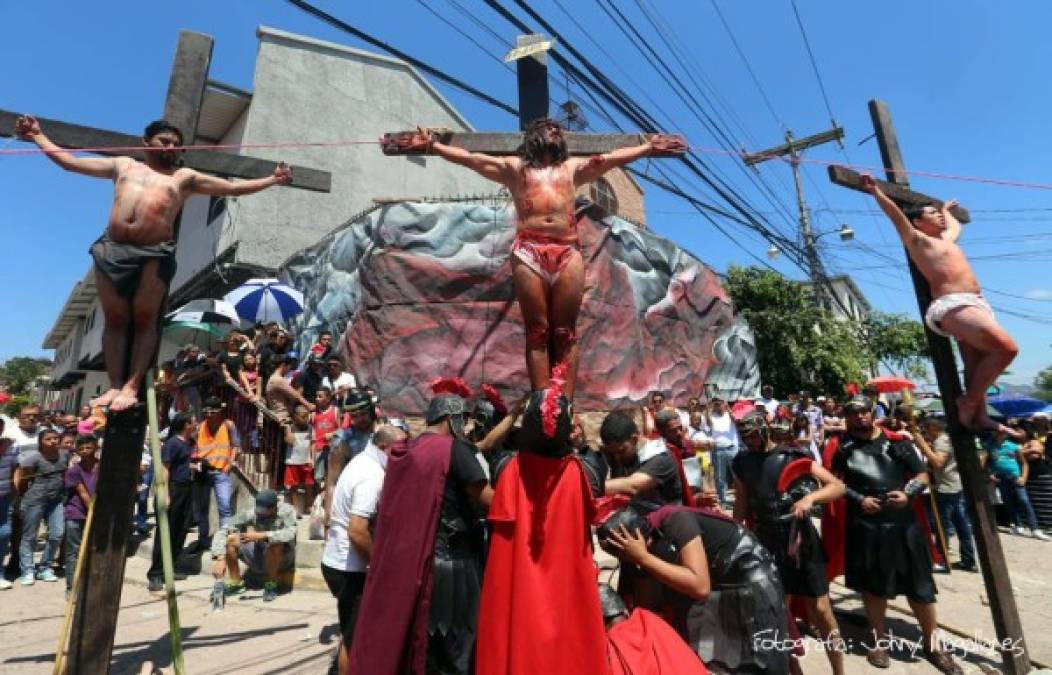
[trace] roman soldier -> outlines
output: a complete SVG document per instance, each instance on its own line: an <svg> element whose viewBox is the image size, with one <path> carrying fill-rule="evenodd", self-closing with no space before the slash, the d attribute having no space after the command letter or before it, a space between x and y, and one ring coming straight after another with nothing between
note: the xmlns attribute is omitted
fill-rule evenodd
<svg viewBox="0 0 1052 675"><path fill-rule="evenodd" d="M958 675L963 671L950 655L940 649L936 639L935 587L930 548L915 505L916 497L923 493L929 481L925 465L908 440L892 438L874 422L872 399L859 395L844 405L846 433L839 443L830 443L825 454L829 468L846 484L845 503L833 505L823 525L823 533L841 528L844 532L844 545L841 550L846 585L861 594L876 642L867 657L870 664L879 668L889 668L889 654L881 645L886 643L887 634L884 617L888 600L904 593L919 623L924 639L923 652L930 662L946 675Z"/></svg>
<svg viewBox="0 0 1052 675"><path fill-rule="evenodd" d="M434 395L426 414L426 430L403 447L394 447L388 462L384 489L379 504L372 557L359 611L360 621L349 657L350 672L389 675L440 673L472 673L481 582L482 537L476 530L476 509L489 506L494 496L472 446L464 439L464 424L471 392L459 377L433 382Z"/></svg>
<svg viewBox="0 0 1052 675"><path fill-rule="evenodd" d="M826 650L834 675L843 674L843 645L829 599L826 571L827 558L819 535L811 520L812 511L816 506L838 499L845 493L843 483L815 461L808 450L790 445L776 445L771 439L765 413L760 409L746 416L739 422L739 434L747 451L737 453L731 465L735 479L735 518L748 524L777 564L783 587L791 606L799 604L812 624L818 627L828 645Z"/></svg>

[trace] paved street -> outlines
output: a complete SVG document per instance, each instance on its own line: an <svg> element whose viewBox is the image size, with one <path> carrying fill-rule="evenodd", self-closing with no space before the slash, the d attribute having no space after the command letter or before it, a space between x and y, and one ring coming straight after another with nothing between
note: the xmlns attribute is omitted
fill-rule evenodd
<svg viewBox="0 0 1052 675"><path fill-rule="evenodd" d="M196 675L216 673L324 673L335 644L335 603L312 570L302 570L297 590L265 606L258 590L230 600L224 613L212 614L207 598L212 585L208 576L193 575L178 584L187 671ZM38 583L30 588L16 587L0 594L0 673L31 674L51 672L55 645L64 615L63 583ZM112 673L139 673L144 662L151 661L171 673L166 604L146 591L144 575L149 562L141 555L129 557ZM1012 572L1012 579L1033 658L1042 663L1052 663L1052 605L1048 600L1052 585L1045 563L1052 555L1052 545L1026 538L1001 535ZM996 639L980 575L959 572L939 576L939 622L959 633L991 641ZM833 595L846 638L857 646L865 637L860 601L840 585L835 585ZM904 648L894 657L888 675L930 675L938 672L924 660L909 657ZM889 611L889 624L894 634L911 643L920 637L910 616ZM830 672L827 661L814 642L804 661L805 672L823 675ZM873 673L860 650L848 656L847 669L850 674ZM999 667L998 658L971 654L964 664L966 672L979 673L979 663ZM959 644L975 652L964 637L948 634Z"/></svg>

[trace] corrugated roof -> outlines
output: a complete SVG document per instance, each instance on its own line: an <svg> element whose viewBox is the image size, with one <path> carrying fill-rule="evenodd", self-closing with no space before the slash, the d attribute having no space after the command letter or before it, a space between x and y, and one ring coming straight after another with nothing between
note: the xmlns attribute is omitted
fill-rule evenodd
<svg viewBox="0 0 1052 675"><path fill-rule="evenodd" d="M196 143L218 143L227 133L251 102L251 94L226 84L214 81L209 81L205 90L198 125Z"/></svg>
<svg viewBox="0 0 1052 675"><path fill-rule="evenodd" d="M78 322L89 314L97 295L94 276L94 269L90 268L83 279L77 282L59 313L55 323L45 337L41 347L48 349L57 349L72 330L76 328Z"/></svg>

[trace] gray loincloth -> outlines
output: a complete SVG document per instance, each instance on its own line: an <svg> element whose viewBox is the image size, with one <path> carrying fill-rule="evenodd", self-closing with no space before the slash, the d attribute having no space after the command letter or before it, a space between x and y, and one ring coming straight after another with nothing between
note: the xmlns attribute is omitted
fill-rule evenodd
<svg viewBox="0 0 1052 675"><path fill-rule="evenodd" d="M107 277L114 285L121 296L128 299L132 298L139 284L142 270L146 263L155 258L158 262L158 277L166 284L170 283L176 272L176 242L172 241L150 245L139 245L113 242L107 234L103 234L89 249L97 271Z"/></svg>

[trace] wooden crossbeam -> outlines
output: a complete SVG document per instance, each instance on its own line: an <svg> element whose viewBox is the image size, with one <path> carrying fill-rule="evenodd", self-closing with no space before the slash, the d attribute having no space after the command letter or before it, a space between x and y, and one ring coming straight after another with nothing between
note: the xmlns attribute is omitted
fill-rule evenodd
<svg viewBox="0 0 1052 675"><path fill-rule="evenodd" d="M95 148L134 148L142 145L141 137L125 133L73 124L49 118L37 117L47 136L58 145L70 149ZM270 175L277 166L277 162L223 152L188 149L184 156L184 165L206 173L228 177L245 178L258 178ZM294 176L290 186L313 191L329 192L331 188L331 174L326 171L298 166L293 166ZM0 137L12 137L15 121L21 113L0 109ZM142 161L145 153L134 150L122 150L118 151L92 150L97 154L112 156L127 156Z"/></svg>
<svg viewBox="0 0 1052 675"><path fill-rule="evenodd" d="M874 178L878 186L894 201L902 205L932 204L939 208L943 204L943 200L912 190L907 186ZM831 182L840 186L864 192L861 182L861 174L844 166L832 165L828 167L828 174ZM968 210L959 206L951 208L951 213L962 223L970 223L970 214Z"/></svg>
<svg viewBox="0 0 1052 675"><path fill-rule="evenodd" d="M470 151L499 156L518 155L523 141L522 133L492 132L458 132L433 130L442 143ZM642 134L590 134L566 132L564 136L567 143L569 154L573 156L588 156L612 151L619 148L635 146L645 142L647 138ZM382 146L384 154L391 155L424 154L421 152L408 152L387 146ZM403 131L387 134L388 137L403 135L414 135L416 131Z"/></svg>

